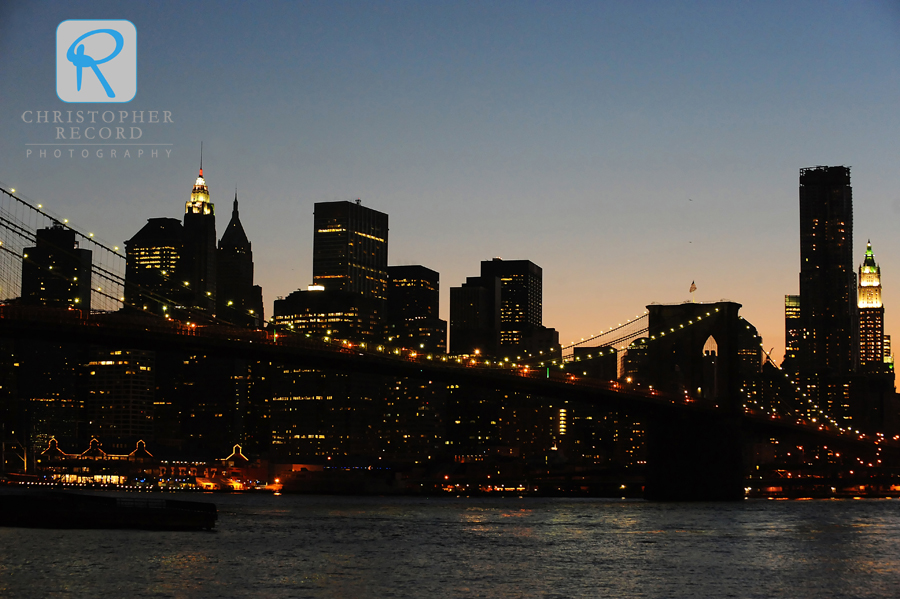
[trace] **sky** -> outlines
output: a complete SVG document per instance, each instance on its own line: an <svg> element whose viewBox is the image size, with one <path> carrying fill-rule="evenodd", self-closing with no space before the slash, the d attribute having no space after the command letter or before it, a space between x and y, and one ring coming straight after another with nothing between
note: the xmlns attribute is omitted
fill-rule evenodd
<svg viewBox="0 0 900 599"><path fill-rule="evenodd" d="M696 301L736 300L780 363L784 342L784 295L799 293L799 168L820 165L852 166L855 263L859 266L870 238L883 275L887 334L900 325L900 172L900 2L537 2L474 2L42 2L0 3L0 182L113 245L122 245L152 217L181 217L199 167L200 149L221 236L237 187L242 222L253 246L256 282L262 286L268 317L275 299L312 283L313 204L322 201L355 200L390 215L389 264L423 264L441 274L441 317L449 317L449 289L480 273L480 261L496 257L531 260L543 268L543 319L567 344L642 314L648 304L686 301L693 281ZM56 31L67 19L128 19L137 31L137 93L123 104L66 104L56 91ZM173 123L139 124L143 144L144 156L70 155L39 157L35 143L58 143L55 125L24 121L26 110L170 111Z"/></svg>

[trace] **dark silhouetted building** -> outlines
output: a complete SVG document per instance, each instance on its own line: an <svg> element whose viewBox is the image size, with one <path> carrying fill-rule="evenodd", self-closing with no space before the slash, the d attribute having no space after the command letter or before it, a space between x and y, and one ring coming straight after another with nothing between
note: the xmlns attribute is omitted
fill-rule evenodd
<svg viewBox="0 0 900 599"><path fill-rule="evenodd" d="M481 262L481 277L470 277L460 288L451 288L451 354L473 353L476 348L483 354L513 358L551 354L559 350L558 334L554 329L542 327L542 269L528 260L505 261L499 258Z"/></svg>
<svg viewBox="0 0 900 599"><path fill-rule="evenodd" d="M184 225L184 249L182 268L183 283L189 288L187 308L200 308L213 313L216 306L216 242L215 207L211 201L208 187L204 178L202 164L198 176L193 187L190 199L185 203Z"/></svg>
<svg viewBox="0 0 900 599"><path fill-rule="evenodd" d="M267 420L271 437L271 454L274 459L285 462L295 462L318 456L348 455L373 456L378 452L385 395L385 380L381 376L362 373L353 373L285 366L280 373L273 373L273 390L269 403L271 416Z"/></svg>
<svg viewBox="0 0 900 599"><path fill-rule="evenodd" d="M447 322L439 318L439 276L437 272L423 266L388 266L389 283L387 309L387 339L389 343L429 352L446 353Z"/></svg>
<svg viewBox="0 0 900 599"><path fill-rule="evenodd" d="M740 374L746 380L761 374L764 361L764 350L762 346L762 339L758 332L757 328L745 319L741 318L741 326L738 331L738 344L737 349L739 365L738 365Z"/></svg>
<svg viewBox="0 0 900 599"><path fill-rule="evenodd" d="M267 382L270 374L269 363L176 351L165 352L159 351L156 355L157 386L154 401L154 432L157 444L174 448L185 454L208 459L223 456L222 452L236 443L243 443L248 448L268 447L268 440L260 438L260 433L268 428L268 396L262 397L253 394L264 393L258 388Z"/></svg>
<svg viewBox="0 0 900 599"><path fill-rule="evenodd" d="M183 228L181 222L173 218L151 218L143 228L130 239L125 242L126 252L125 306L160 315L165 315L172 310L172 306L184 305L189 287L185 286L181 271L181 262L184 250L183 243Z"/></svg>
<svg viewBox="0 0 900 599"><path fill-rule="evenodd" d="M381 451L384 456L392 459L411 460L423 460L444 452L445 448L444 438L447 393L447 384L436 381L405 379L385 379L384 384L381 426L378 436L381 446Z"/></svg>
<svg viewBox="0 0 900 599"><path fill-rule="evenodd" d="M500 282L497 278L468 277L464 284L450 289L450 353L455 355L468 354L496 355L500 345Z"/></svg>
<svg viewBox="0 0 900 599"><path fill-rule="evenodd" d="M848 374L855 371L858 360L857 308L854 293L856 285L853 263L853 223L852 190L850 183L850 168L841 166L801 168L799 193L800 203L800 296L802 304L800 319L803 332L800 345L800 373L821 377Z"/></svg>
<svg viewBox="0 0 900 599"><path fill-rule="evenodd" d="M592 347L582 346L575 346L573 350L573 357L575 361L580 363L573 365L574 372L581 372L582 375L609 381L615 381L618 377L618 353L614 347L606 347L596 346Z"/></svg>
<svg viewBox="0 0 900 599"><path fill-rule="evenodd" d="M89 421L88 432L95 437L101 438L111 447L121 449L131 446L138 440L150 440L153 435L153 412L155 381L155 352L140 350L98 350L92 350L87 367L86 385L87 389L86 406Z"/></svg>
<svg viewBox="0 0 900 599"><path fill-rule="evenodd" d="M239 217L237 192L235 194L232 216L219 243L217 259L217 306L216 313L218 318L236 324L258 327L264 322L262 291L261 287L253 284L254 268L251 244L244 230Z"/></svg>
<svg viewBox="0 0 900 599"><path fill-rule="evenodd" d="M23 303L34 305L78 308L89 313L91 308L91 278L92 254L90 250L80 249L74 231L58 223L49 228L39 229L36 234L36 245L23 250L22 275L22 291L21 295Z"/></svg>
<svg viewBox="0 0 900 599"><path fill-rule="evenodd" d="M631 342L626 350L625 355L622 361L622 377L625 382L637 385L642 384L649 384L647 374L649 370L649 347L650 339L646 337L640 337Z"/></svg>

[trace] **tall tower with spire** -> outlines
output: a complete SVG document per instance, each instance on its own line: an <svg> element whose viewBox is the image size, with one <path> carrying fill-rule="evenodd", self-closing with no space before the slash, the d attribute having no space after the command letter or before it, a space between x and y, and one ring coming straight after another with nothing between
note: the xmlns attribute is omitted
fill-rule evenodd
<svg viewBox="0 0 900 599"><path fill-rule="evenodd" d="M191 298L189 307L199 308L212 312L216 306L216 249L215 208L210 199L209 190L203 175L202 152L199 174L194 184L190 197L185 206L184 225L184 257L182 275L184 279L183 283L189 290L186 295Z"/></svg>
<svg viewBox="0 0 900 599"><path fill-rule="evenodd" d="M859 312L860 367L863 372L882 372L886 370L884 344L884 310L881 295L882 288L880 268L875 261L871 243L869 240L864 261L859 268L857 305Z"/></svg>
<svg viewBox="0 0 900 599"><path fill-rule="evenodd" d="M216 313L218 317L235 324L259 327L264 321L262 295L261 287L253 284L254 269L251 245L239 218L238 195L236 189L233 207L232 216L218 245L217 258L217 306Z"/></svg>

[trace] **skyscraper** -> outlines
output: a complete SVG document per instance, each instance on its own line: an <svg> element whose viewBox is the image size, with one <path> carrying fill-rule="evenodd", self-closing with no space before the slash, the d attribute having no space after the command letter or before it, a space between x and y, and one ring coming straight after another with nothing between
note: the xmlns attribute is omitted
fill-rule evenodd
<svg viewBox="0 0 900 599"><path fill-rule="evenodd" d="M801 304L799 295L785 295L785 352L782 364L782 368L788 371L796 374L798 366L798 356L800 349L802 334L800 319Z"/></svg>
<svg viewBox="0 0 900 599"><path fill-rule="evenodd" d="M516 347L522 345L530 333L542 326L542 269L529 260L503 260L499 258L481 262L481 277L494 277L500 280L500 347Z"/></svg>
<svg viewBox="0 0 900 599"><path fill-rule="evenodd" d="M800 201L800 249L801 253L800 294L802 305L800 320L803 333L800 346L800 371L814 376L844 375L855 371L858 361L857 305L853 294L856 284L853 266L853 224L852 191L850 184L850 168L842 166L801 168L799 193Z"/></svg>
<svg viewBox="0 0 900 599"><path fill-rule="evenodd" d="M264 322L263 313L262 288L253 284L254 267L252 253L252 247L239 218L237 192L235 192L232 216L218 245L217 258L217 306L216 313L218 318L237 324L259 326Z"/></svg>
<svg viewBox="0 0 900 599"><path fill-rule="evenodd" d="M151 218L143 228L126 242L125 306L159 315L167 315L175 305L183 305L189 300L186 296L190 286L185 286L185 280L181 275L181 261L184 253L183 240L183 227L179 220L172 218Z"/></svg>
<svg viewBox="0 0 900 599"><path fill-rule="evenodd" d="M431 352L446 353L447 322L439 318L439 273L421 265L388 266L389 288L387 309L388 341L406 347Z"/></svg>
<svg viewBox="0 0 900 599"><path fill-rule="evenodd" d="M500 343L500 280L494 277L467 277L467 281L459 287L451 287L450 292L450 353L456 355L477 353L492 356L498 354Z"/></svg>
<svg viewBox="0 0 900 599"><path fill-rule="evenodd" d="M559 349L558 334L554 329L542 326L542 269L531 261L494 259L489 261L481 261L481 277L469 277L461 287L451 289L450 347L453 354L473 353L476 348L483 354L507 357L515 357L542 354L546 356Z"/></svg>
<svg viewBox="0 0 900 599"><path fill-rule="evenodd" d="M155 352L140 350L120 350L96 349L91 351L90 361L86 365L87 407L89 422L89 433L116 447L123 448L139 439L151 439L153 434L153 406L155 382Z"/></svg>
<svg viewBox="0 0 900 599"><path fill-rule="evenodd" d="M383 302L369 297L340 290L327 290L319 286L309 286L308 290L298 290L283 298L279 297L274 303L272 322L294 332L314 333L342 339L358 341L377 341L382 339L384 332Z"/></svg>
<svg viewBox="0 0 900 599"><path fill-rule="evenodd" d="M36 234L36 246L24 249L22 267L22 301L27 304L78 308L90 312L91 306L91 284L92 254L90 250L80 249L74 231L58 223L49 228L39 229Z"/></svg>
<svg viewBox="0 0 900 599"><path fill-rule="evenodd" d="M187 307L200 308L212 312L216 305L216 247L215 208L210 199L209 189L203 176L202 162L199 173L192 190L190 198L185 204L184 225L184 239L183 272L184 281L189 290L189 301Z"/></svg>
<svg viewBox="0 0 900 599"><path fill-rule="evenodd" d="M358 199L355 203L345 201L316 203L314 209L313 284L306 290L299 290L275 301L273 319L276 323L298 331L315 332L348 339L372 341L384 337L388 275L387 271L388 215L363 206Z"/></svg>
<svg viewBox="0 0 900 599"><path fill-rule="evenodd" d="M881 289L880 268L875 262L871 242L868 242L864 261L859 268L858 295L860 368L863 372L874 373L886 371L884 344L884 310L881 297Z"/></svg>
<svg viewBox="0 0 900 599"><path fill-rule="evenodd" d="M314 212L313 282L329 291L341 290L384 301L387 297L388 227L388 215L363 206L358 199L356 203L344 201L315 203Z"/></svg>

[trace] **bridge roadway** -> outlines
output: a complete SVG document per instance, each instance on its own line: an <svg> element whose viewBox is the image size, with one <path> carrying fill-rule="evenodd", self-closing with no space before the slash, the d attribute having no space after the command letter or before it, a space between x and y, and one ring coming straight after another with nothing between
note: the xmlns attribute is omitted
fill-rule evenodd
<svg viewBox="0 0 900 599"><path fill-rule="evenodd" d="M505 365L485 365L470 359L422 354L413 351L296 334L285 334L220 325L201 325L134 314L113 313L84 316L77 310L7 305L0 307L0 338L36 339L56 343L72 342L119 348L196 352L218 357L268 361L311 367L443 381L448 383L527 393L536 396L590 404L626 413L633 417L664 421L668 418L739 416L741 432L763 437L781 436L838 446L872 449L876 446L900 448L900 443L879 437L841 433L820 425L757 413L727 414L722 410L690 398L567 373L556 365L549 368L516 367Z"/></svg>

